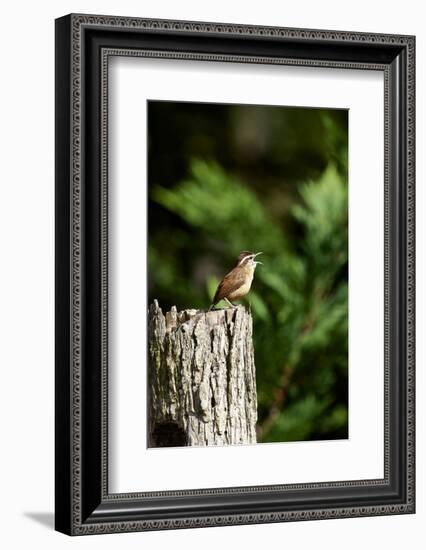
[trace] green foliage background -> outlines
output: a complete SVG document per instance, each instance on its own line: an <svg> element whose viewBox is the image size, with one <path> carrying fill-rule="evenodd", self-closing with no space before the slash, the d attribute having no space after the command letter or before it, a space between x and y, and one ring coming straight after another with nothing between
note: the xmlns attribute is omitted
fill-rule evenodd
<svg viewBox="0 0 426 550"><path fill-rule="evenodd" d="M258 266L251 292L247 298L253 313L258 396L258 442L268 442L346 438L348 433L348 262L347 110L161 102L148 102L149 260L149 302L157 298L164 310L175 304L178 308L207 308L222 276L232 268L240 250L263 251L262 266Z"/></svg>

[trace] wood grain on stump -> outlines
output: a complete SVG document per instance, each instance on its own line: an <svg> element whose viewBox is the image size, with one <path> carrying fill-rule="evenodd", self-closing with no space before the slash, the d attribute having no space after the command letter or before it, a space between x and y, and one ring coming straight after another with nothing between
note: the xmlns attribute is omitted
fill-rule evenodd
<svg viewBox="0 0 426 550"><path fill-rule="evenodd" d="M156 300L149 308L149 416L148 443L150 447L169 446L201 446L243 444L256 443L257 397L251 314L243 307L209 311L185 310L178 312L174 307L164 315Z"/></svg>

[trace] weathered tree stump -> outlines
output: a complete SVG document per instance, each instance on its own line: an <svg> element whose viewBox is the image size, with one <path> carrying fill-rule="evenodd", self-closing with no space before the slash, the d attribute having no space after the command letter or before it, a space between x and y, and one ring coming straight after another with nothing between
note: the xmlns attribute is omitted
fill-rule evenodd
<svg viewBox="0 0 426 550"><path fill-rule="evenodd" d="M175 306L164 315L156 299L149 310L149 412L148 443L150 447L171 446L206 446L256 443L257 404L255 367L252 337L252 320L250 312L243 307L209 311L187 310L177 312Z"/></svg>

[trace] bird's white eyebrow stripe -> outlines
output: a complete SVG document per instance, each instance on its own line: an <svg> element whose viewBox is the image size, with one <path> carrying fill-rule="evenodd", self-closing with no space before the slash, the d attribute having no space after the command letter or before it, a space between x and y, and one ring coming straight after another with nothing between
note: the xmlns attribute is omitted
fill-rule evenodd
<svg viewBox="0 0 426 550"><path fill-rule="evenodd" d="M242 265L243 263L252 257L253 256L245 256L238 264L238 266Z"/></svg>

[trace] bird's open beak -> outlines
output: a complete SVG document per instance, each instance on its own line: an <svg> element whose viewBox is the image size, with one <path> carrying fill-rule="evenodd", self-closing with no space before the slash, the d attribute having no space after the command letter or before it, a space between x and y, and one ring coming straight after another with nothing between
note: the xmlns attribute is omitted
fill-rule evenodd
<svg viewBox="0 0 426 550"><path fill-rule="evenodd" d="M254 253L253 259L257 257L259 255L263 253L264 252L259 252L255 254ZM263 263L259 261L257 261L255 262L256 266L258 264L263 265Z"/></svg>

